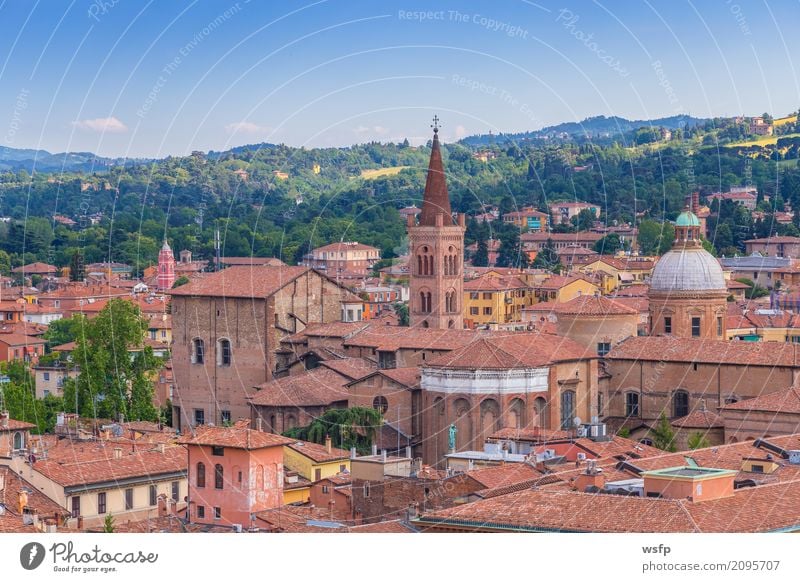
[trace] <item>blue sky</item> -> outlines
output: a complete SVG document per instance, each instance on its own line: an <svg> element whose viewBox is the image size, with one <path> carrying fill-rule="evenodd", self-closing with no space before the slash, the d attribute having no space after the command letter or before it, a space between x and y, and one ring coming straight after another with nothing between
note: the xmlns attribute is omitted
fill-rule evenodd
<svg viewBox="0 0 800 582"><path fill-rule="evenodd" d="M420 142L428 137L431 116L440 114L445 141L474 133L522 131L596 115L651 118L683 113L701 116L772 113L777 116L800 108L800 63L794 55L800 54L800 5L796 0L776 2L649 0L642 2L534 2L511 0L490 2L355 1L335 0L308 2L74 0L0 1L0 146L95 152L108 156L158 157L267 141L307 147L348 145L371 140Z"/></svg>

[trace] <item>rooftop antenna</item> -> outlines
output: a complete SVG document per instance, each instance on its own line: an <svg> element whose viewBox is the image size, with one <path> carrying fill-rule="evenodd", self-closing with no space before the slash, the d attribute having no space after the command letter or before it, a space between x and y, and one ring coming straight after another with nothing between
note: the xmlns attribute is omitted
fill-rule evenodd
<svg viewBox="0 0 800 582"><path fill-rule="evenodd" d="M218 224L214 234L215 261L215 271L219 271L220 269L221 255L220 257L221 249L220 238L220 234Z"/></svg>

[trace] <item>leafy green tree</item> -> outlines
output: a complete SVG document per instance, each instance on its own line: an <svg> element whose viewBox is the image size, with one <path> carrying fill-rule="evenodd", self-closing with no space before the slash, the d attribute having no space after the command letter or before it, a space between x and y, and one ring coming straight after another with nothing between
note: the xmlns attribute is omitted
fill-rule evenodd
<svg viewBox="0 0 800 582"><path fill-rule="evenodd" d="M68 318L64 318L54 321L49 324L44 336L47 341L48 349L77 340L83 333L87 320L85 316L81 314L76 314Z"/></svg>
<svg viewBox="0 0 800 582"><path fill-rule="evenodd" d="M408 326L410 322L409 312L409 308L407 303L403 302L397 302L392 305L398 318L398 326Z"/></svg>
<svg viewBox="0 0 800 582"><path fill-rule="evenodd" d="M709 442L705 435L699 431L693 433L689 435L687 442L689 449L695 450L696 449L705 448L709 446Z"/></svg>
<svg viewBox="0 0 800 582"><path fill-rule="evenodd" d="M526 268L529 262L527 254L522 249L520 241L520 234L518 228L511 228L501 234L500 239L500 245L496 265L499 267L509 267Z"/></svg>
<svg viewBox="0 0 800 582"><path fill-rule="evenodd" d="M81 370L74 382L66 382L64 390L65 401L68 405L76 403L78 411L82 416L108 418L119 418L122 414L126 419L157 421L157 412L153 404L153 378L163 361L154 355L151 347L143 345L148 324L136 305L123 299L111 299L99 314L85 324L72 355L74 362Z"/></svg>
<svg viewBox="0 0 800 582"><path fill-rule="evenodd" d="M480 267L487 267L489 263L488 246L486 238L482 238L477 241L477 249L471 260L473 266Z"/></svg>
<svg viewBox="0 0 800 582"><path fill-rule="evenodd" d="M174 289L186 284L190 282L189 278L185 275L181 275L181 276L177 278L173 284L172 288Z"/></svg>
<svg viewBox="0 0 800 582"><path fill-rule="evenodd" d="M354 407L341 409L330 409L312 421L309 425L288 430L283 435L322 444L325 440L326 436L330 435L333 446L345 449L356 447L358 452L364 454L369 452L376 432L383 422L381 412L371 408Z"/></svg>
<svg viewBox="0 0 800 582"><path fill-rule="evenodd" d="M594 245L594 250L601 254L612 255L622 248L622 244L619 236L615 233L611 233L598 240Z"/></svg>
<svg viewBox="0 0 800 582"><path fill-rule="evenodd" d="M0 250L0 275L7 276L11 273L11 258L9 254L4 250Z"/></svg>
<svg viewBox="0 0 800 582"><path fill-rule="evenodd" d="M747 299L756 299L765 296L769 294L768 290L762 286L756 283L752 280L747 278L738 278L737 281L746 285L750 288L744 292Z"/></svg>
<svg viewBox="0 0 800 582"><path fill-rule="evenodd" d="M578 231L588 231L593 227L596 220L596 215L591 209L582 209L578 215L574 216L571 220L572 223Z"/></svg>
<svg viewBox="0 0 800 582"><path fill-rule="evenodd" d="M661 222L650 219L645 219L640 222L638 235L637 239L641 254L649 256L665 254L671 247L674 240L674 228L672 224L668 222Z"/></svg>
<svg viewBox="0 0 800 582"><path fill-rule="evenodd" d="M115 522L113 517L111 513L107 513L104 519L103 528L103 533L115 533Z"/></svg>
<svg viewBox="0 0 800 582"><path fill-rule="evenodd" d="M676 451L675 436L670 423L663 410L656 427L650 431L651 438L655 447L665 451L672 452Z"/></svg>
<svg viewBox="0 0 800 582"><path fill-rule="evenodd" d="M548 239L544 245L539 250L534 260L532 265L534 268L543 269L555 272L560 271L561 264L552 239Z"/></svg>

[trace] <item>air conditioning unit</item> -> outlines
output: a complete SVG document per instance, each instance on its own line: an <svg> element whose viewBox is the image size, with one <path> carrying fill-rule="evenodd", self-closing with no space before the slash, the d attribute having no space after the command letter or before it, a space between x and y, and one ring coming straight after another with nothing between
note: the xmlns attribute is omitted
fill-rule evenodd
<svg viewBox="0 0 800 582"><path fill-rule="evenodd" d="M577 460L580 461L585 461L586 459L586 454L582 452L578 452L580 453L577 453Z"/></svg>
<svg viewBox="0 0 800 582"><path fill-rule="evenodd" d="M800 450L789 450L788 453L788 459L790 464L795 465L800 465Z"/></svg>
<svg viewBox="0 0 800 582"><path fill-rule="evenodd" d="M235 533L242 533L243 529L243 526L240 524L233 524L232 528Z"/></svg>

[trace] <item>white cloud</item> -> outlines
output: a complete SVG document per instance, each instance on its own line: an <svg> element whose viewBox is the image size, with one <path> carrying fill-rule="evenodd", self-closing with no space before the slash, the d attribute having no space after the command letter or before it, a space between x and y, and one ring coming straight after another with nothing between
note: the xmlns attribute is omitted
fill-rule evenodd
<svg viewBox="0 0 800 582"><path fill-rule="evenodd" d="M72 125L80 130L89 131L100 133L123 133L128 131L128 127L121 121L117 118L112 116L112 117L81 120L72 122Z"/></svg>
<svg viewBox="0 0 800 582"><path fill-rule="evenodd" d="M255 134L268 133L272 129L267 126L262 126L251 122L243 121L232 123L225 126L225 130L230 134L237 133Z"/></svg>
<svg viewBox="0 0 800 582"><path fill-rule="evenodd" d="M455 137L458 141L459 140L467 136L467 132L466 128L462 125L458 125L455 129Z"/></svg>
<svg viewBox="0 0 800 582"><path fill-rule="evenodd" d="M358 126L352 130L355 134L363 136L364 135L381 136L385 135L389 132L388 128L378 125L370 127L362 125Z"/></svg>

